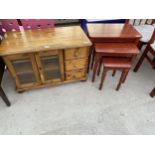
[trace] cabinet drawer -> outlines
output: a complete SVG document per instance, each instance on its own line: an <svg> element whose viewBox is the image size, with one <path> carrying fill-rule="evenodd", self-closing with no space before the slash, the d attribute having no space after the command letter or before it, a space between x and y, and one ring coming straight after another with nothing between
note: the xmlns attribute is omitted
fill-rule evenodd
<svg viewBox="0 0 155 155"><path fill-rule="evenodd" d="M76 60L71 60L65 61L65 66L67 71L72 70L81 69L86 68L87 59L78 59Z"/></svg>
<svg viewBox="0 0 155 155"><path fill-rule="evenodd" d="M60 51L61 52L63 51L59 50L48 50L50 51L45 51L39 52L39 56L41 57L45 56L58 55Z"/></svg>
<svg viewBox="0 0 155 155"><path fill-rule="evenodd" d="M87 58L88 54L88 48L86 47L82 48L67 49L65 51L65 59L67 60L77 58Z"/></svg>
<svg viewBox="0 0 155 155"><path fill-rule="evenodd" d="M84 70L76 70L74 71L66 72L66 78L67 80L71 80L83 78L86 76L86 71Z"/></svg>

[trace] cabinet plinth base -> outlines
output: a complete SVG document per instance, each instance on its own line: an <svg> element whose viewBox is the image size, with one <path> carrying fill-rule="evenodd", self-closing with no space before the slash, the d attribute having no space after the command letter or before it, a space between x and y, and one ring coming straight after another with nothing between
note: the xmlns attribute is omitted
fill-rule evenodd
<svg viewBox="0 0 155 155"><path fill-rule="evenodd" d="M83 82L87 81L87 77L84 77L84 78L72 80L65 81L61 82L63 81L59 82L51 83L39 85L34 86L30 88L30 87L16 88L16 90L18 93L22 93L27 90L37 89L42 88L53 86L64 84L76 82L82 81Z"/></svg>

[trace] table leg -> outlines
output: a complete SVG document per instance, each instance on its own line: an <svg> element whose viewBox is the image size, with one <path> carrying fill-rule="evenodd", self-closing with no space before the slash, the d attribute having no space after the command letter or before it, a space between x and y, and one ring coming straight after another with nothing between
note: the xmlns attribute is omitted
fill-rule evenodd
<svg viewBox="0 0 155 155"><path fill-rule="evenodd" d="M152 88L154 89L150 92L150 96L153 97L155 96L155 88Z"/></svg>
<svg viewBox="0 0 155 155"><path fill-rule="evenodd" d="M94 62L95 56L95 49L93 45L92 50L92 52L91 57L92 55L91 65L91 69L93 69Z"/></svg>
<svg viewBox="0 0 155 155"><path fill-rule="evenodd" d="M103 57L98 54L96 54L95 58L95 62L93 70L93 73L92 82L96 81L95 80L96 73L99 62L100 64L100 59Z"/></svg>
<svg viewBox="0 0 155 155"><path fill-rule="evenodd" d="M124 71L123 70L118 84L116 90L118 91L119 90L124 79L126 75L126 72Z"/></svg>
<svg viewBox="0 0 155 155"><path fill-rule="evenodd" d="M90 66L91 58L93 47L92 45L89 50L88 63L87 69L87 73L89 73Z"/></svg>

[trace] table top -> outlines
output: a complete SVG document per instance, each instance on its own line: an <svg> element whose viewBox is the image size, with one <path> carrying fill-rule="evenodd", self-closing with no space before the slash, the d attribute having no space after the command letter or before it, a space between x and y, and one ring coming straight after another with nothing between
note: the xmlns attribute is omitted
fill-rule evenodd
<svg viewBox="0 0 155 155"><path fill-rule="evenodd" d="M139 52L139 50L135 44L131 43L98 43L96 44L95 45L95 49L96 53L101 54L112 54L127 55L125 54L137 55Z"/></svg>
<svg viewBox="0 0 155 155"><path fill-rule="evenodd" d="M41 51L50 50L63 49L70 48L74 48L91 46L92 44L91 42L83 31L80 26L71 26L67 27L63 27L51 28L44 29L30 30L14 32L7 32L0 46L0 56L10 55L15 54L28 53Z"/></svg>
<svg viewBox="0 0 155 155"><path fill-rule="evenodd" d="M92 38L141 38L141 34L138 32L137 31L132 25L128 24L87 24L87 28L89 37Z"/></svg>

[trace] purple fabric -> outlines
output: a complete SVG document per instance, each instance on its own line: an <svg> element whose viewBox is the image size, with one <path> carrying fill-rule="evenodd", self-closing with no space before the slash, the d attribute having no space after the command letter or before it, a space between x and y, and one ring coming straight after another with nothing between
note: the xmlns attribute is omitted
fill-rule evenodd
<svg viewBox="0 0 155 155"><path fill-rule="evenodd" d="M19 31L19 27L18 23L16 19L0 19L0 31L6 32L9 31Z"/></svg>
<svg viewBox="0 0 155 155"><path fill-rule="evenodd" d="M23 27L25 30L34 29L50 28L52 28L54 27L54 20L52 19L21 19L21 24L22 22Z"/></svg>

